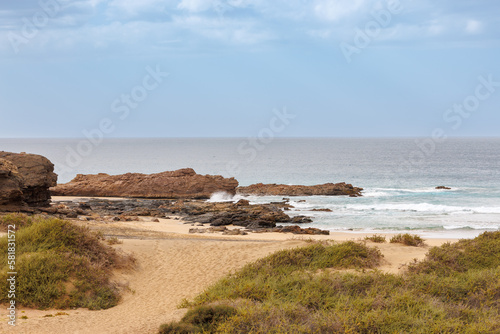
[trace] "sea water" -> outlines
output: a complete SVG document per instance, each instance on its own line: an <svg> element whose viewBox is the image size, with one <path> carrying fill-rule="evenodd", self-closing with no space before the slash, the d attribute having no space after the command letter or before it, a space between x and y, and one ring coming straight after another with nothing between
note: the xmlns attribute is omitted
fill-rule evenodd
<svg viewBox="0 0 500 334"><path fill-rule="evenodd" d="M365 232L405 232L418 233L427 237L473 237L484 231L500 230L500 138L450 138L438 141L428 138L390 138L348 138L269 138L259 140L242 138L184 138L162 139L108 139L91 141L84 139L0 139L0 150L41 154L50 159L55 165L61 183L68 182L77 174L92 174L99 173L118 174L130 172L152 173L189 167L202 174L216 174L236 178L242 186L257 183L271 183L312 185L330 182L345 182L364 188L363 196L355 198L319 196L289 198L294 208L287 213L312 217L314 222L308 226L334 231ZM281 200L283 197L265 197L249 196L254 204ZM210 201L239 199L216 193ZM435 186L448 186L451 190L436 190ZM311 209L330 209L332 212L318 212Z"/></svg>

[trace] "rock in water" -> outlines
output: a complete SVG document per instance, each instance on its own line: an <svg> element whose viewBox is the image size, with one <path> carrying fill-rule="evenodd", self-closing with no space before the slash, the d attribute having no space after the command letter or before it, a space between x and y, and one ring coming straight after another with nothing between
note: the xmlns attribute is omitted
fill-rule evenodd
<svg viewBox="0 0 500 334"><path fill-rule="evenodd" d="M59 185L51 189L52 195L69 196L125 197L148 198L171 198L208 199L213 193L220 192L224 192L234 195L239 182L233 178L225 178L219 175L203 175L197 174L192 168L186 168L175 171L170 171L154 174L129 173L120 175L110 175L101 173L96 175L85 175L79 174L73 180L68 183Z"/></svg>
<svg viewBox="0 0 500 334"><path fill-rule="evenodd" d="M22 185L23 201L30 206L35 207L49 206L51 197L50 196L49 187L55 186L57 183L57 174L54 173L54 165L46 158L40 155L21 153L20 154L1 151L0 154L0 159L4 159L13 163L17 168L18 173L22 180Z"/></svg>
<svg viewBox="0 0 500 334"><path fill-rule="evenodd" d="M22 187L23 189L23 181L18 171L18 168L11 162L7 160L0 158L0 206L8 205L11 206L20 206L24 205Z"/></svg>
<svg viewBox="0 0 500 334"><path fill-rule="evenodd" d="M310 196L314 195L327 196L349 195L354 197L357 196L362 196L361 192L363 188L354 187L350 184L348 184L344 183L326 183L326 184L310 186L298 185L268 184L255 184L245 187L238 187L237 191L239 194L265 196Z"/></svg>

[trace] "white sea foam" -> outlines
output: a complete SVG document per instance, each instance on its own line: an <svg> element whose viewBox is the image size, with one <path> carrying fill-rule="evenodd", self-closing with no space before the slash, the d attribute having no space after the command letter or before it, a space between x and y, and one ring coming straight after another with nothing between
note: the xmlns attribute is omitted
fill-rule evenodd
<svg viewBox="0 0 500 334"><path fill-rule="evenodd" d="M395 194L388 191L384 191L378 190L372 189L374 190L367 190L363 192L363 196L366 197L385 197L392 196Z"/></svg>
<svg viewBox="0 0 500 334"><path fill-rule="evenodd" d="M207 200L207 202L236 202L240 200L240 199L244 199L245 197L240 195L234 195L234 196L226 192L216 192L211 195L210 199ZM250 201L253 205L252 201ZM249 199L249 198L245 198L247 199Z"/></svg>
<svg viewBox="0 0 500 334"><path fill-rule="evenodd" d="M351 205L347 205L343 207L349 210L362 211L407 211L418 212L441 213L476 213L495 214L500 213L500 207L469 207L459 206L439 205L427 203L388 203L386 204Z"/></svg>
<svg viewBox="0 0 500 334"><path fill-rule="evenodd" d="M422 194L443 192L443 190L437 189L434 187L422 187L420 188L376 188L366 189L363 191L363 195L369 197L387 196L400 194L403 193L422 193ZM462 188L453 188L445 191L457 191Z"/></svg>
<svg viewBox="0 0 500 334"><path fill-rule="evenodd" d="M457 224L453 225L449 225L443 226L443 229L448 230L468 230L466 229L475 230L496 230L500 229L500 225L488 224Z"/></svg>
<svg viewBox="0 0 500 334"><path fill-rule="evenodd" d="M314 208L314 205L310 204L312 203L304 202L299 202L298 200L296 201L291 201L288 203L294 207L294 208L299 209L310 209Z"/></svg>

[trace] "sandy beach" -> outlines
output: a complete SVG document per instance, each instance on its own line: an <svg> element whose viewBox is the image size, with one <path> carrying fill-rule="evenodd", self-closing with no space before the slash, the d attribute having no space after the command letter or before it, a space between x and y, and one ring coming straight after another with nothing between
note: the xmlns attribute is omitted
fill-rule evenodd
<svg viewBox="0 0 500 334"><path fill-rule="evenodd" d="M308 239L341 241L348 240L361 240L368 234L336 233L329 235L301 236L285 233L251 233L247 235L227 236L220 233L188 234L192 226L177 219L161 219L155 223L151 217L142 217L140 221L116 222L75 221L93 229L100 230L107 236L116 236L124 243L112 246L135 256L138 266L133 270L116 272L115 280L121 284L128 286L119 305L110 309L98 311L90 311L86 309L68 310L45 310L19 309L17 327L8 326L7 319L0 324L0 333L73 333L77 334L90 333L156 333L161 324L182 318L186 310L177 308L184 298L192 298L219 279L249 263L278 250L306 245ZM451 240L439 239L427 239L425 247L409 247L398 244L376 244L368 241L368 245L378 247L384 255L384 263L378 268L384 272L397 273L404 269L405 265L415 259L423 259L429 247L438 245ZM3 307L0 316L5 320L7 314Z"/></svg>

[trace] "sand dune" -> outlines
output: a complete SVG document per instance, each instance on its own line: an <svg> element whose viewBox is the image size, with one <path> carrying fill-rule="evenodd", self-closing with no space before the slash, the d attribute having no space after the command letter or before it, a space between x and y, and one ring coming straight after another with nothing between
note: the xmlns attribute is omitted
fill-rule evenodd
<svg viewBox="0 0 500 334"><path fill-rule="evenodd" d="M128 253L133 253L137 260L138 266L134 271L116 273L117 281L128 284L129 291L125 293L119 305L108 310L92 311L85 309L59 311L55 310L39 310L23 309L18 311L18 325L14 327L8 325L6 320L0 324L0 333L7 333L51 334L58 333L84 334L113 333L156 333L162 323L180 319L186 310L176 308L183 299L193 297L225 275L240 268L247 263L281 249L306 245L305 239L288 234L253 234L229 237L216 234L195 236L187 234L188 225L181 224L178 220L162 219L159 224L147 221L137 222L119 222L112 224L106 224L107 231L126 231L127 238L122 244L115 246ZM385 262L380 269L389 272L398 272L405 264L415 258L422 259L428 248L407 247L395 244L373 244L380 248L385 257ZM339 240L360 239L360 235L338 233L330 236L314 236L315 239L330 239ZM442 244L444 240L431 239L427 242L432 245ZM7 313L3 307L0 313L2 319L6 319ZM130 238L135 233L144 240ZM59 312L64 312L68 315L55 315ZM26 315L27 319L20 318Z"/></svg>

